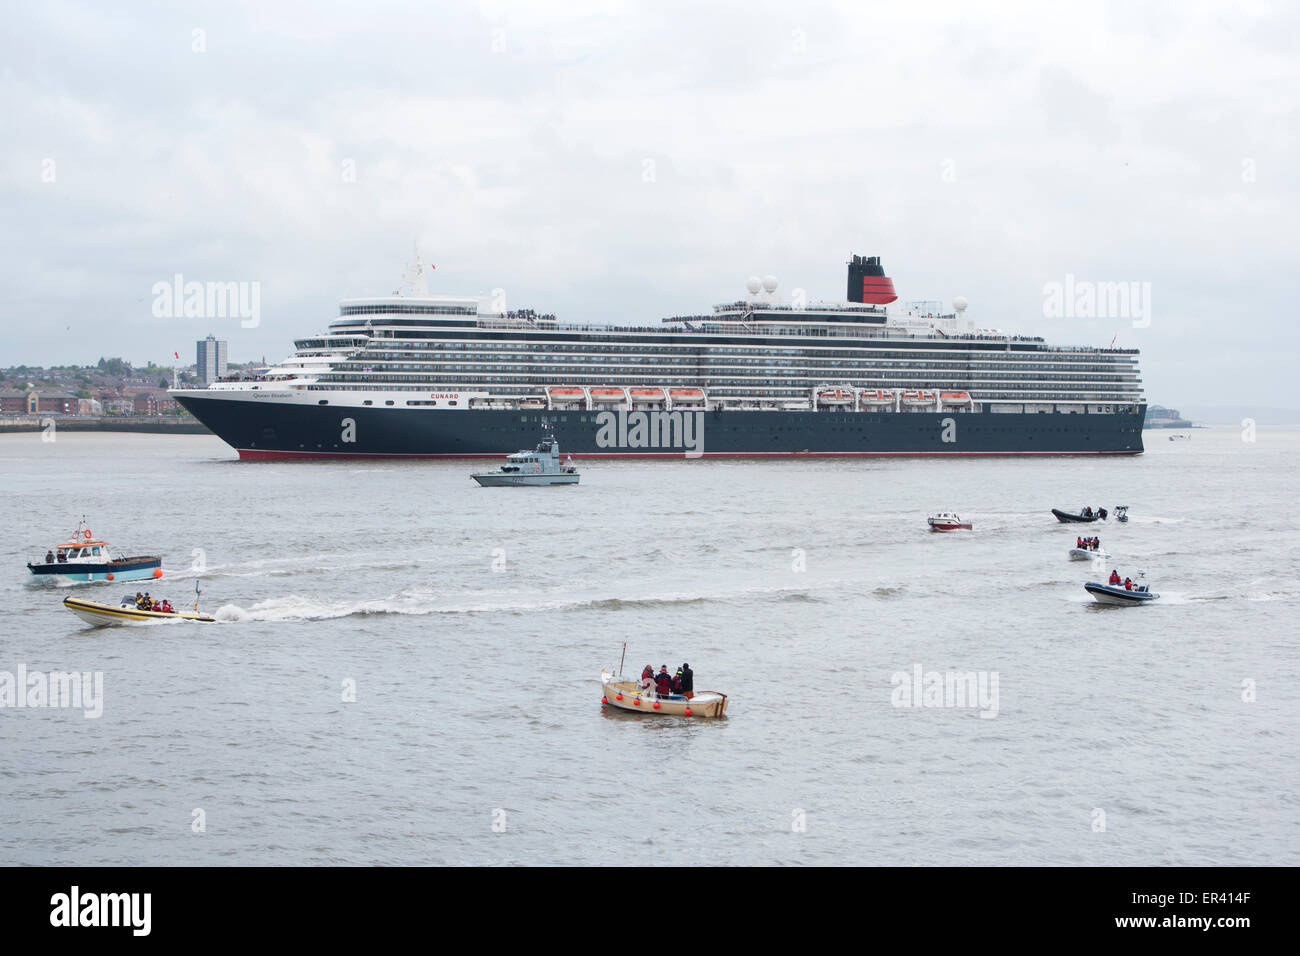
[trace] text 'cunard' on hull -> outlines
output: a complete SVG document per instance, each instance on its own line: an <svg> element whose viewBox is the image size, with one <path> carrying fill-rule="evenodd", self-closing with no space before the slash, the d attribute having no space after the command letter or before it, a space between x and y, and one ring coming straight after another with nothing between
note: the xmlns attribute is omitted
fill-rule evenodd
<svg viewBox="0 0 1300 956"><path fill-rule="evenodd" d="M611 314L607 324L568 325L531 310L506 310L496 299L431 295L417 262L408 294L342 301L339 316L324 333L297 340L294 354L279 364L202 388L172 390L177 400L246 459L405 457L495 457L550 434L574 457L644 458L1035 455L1131 455L1141 453L1145 407L1136 349L1056 346L967 321L961 298L950 312L934 303L901 304L878 258L851 257L846 302L783 301L774 278L749 280L746 295L703 314L666 318L653 327L640 315Z"/></svg>

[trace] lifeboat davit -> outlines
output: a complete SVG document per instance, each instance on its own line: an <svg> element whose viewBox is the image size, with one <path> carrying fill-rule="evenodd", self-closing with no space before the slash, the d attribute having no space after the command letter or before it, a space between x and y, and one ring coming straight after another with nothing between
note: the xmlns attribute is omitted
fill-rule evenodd
<svg viewBox="0 0 1300 956"><path fill-rule="evenodd" d="M853 393L850 389L844 388L832 388L830 389L824 389L818 392L818 399L819 403L827 405L844 405L853 403Z"/></svg>
<svg viewBox="0 0 1300 956"><path fill-rule="evenodd" d="M703 390L698 388L672 388L669 393L672 400L675 405L679 405L702 404L705 400L705 394Z"/></svg>
<svg viewBox="0 0 1300 956"><path fill-rule="evenodd" d="M936 394L934 391L914 390L912 391L904 391L902 395L902 401L903 405L912 407L921 406L934 406L936 399Z"/></svg>
<svg viewBox="0 0 1300 956"><path fill-rule="evenodd" d="M580 388L570 387L553 387L548 389L548 393L553 401L560 402L585 402L586 398L586 394L584 390Z"/></svg>
<svg viewBox="0 0 1300 956"><path fill-rule="evenodd" d="M612 402L623 402L626 398L624 391L620 388L602 387L604 388L593 388L589 391L593 402L611 403Z"/></svg>
<svg viewBox="0 0 1300 956"><path fill-rule="evenodd" d="M893 405L895 401L895 396L892 391L880 390L865 390L860 393L859 399L861 404L865 406L874 406Z"/></svg>

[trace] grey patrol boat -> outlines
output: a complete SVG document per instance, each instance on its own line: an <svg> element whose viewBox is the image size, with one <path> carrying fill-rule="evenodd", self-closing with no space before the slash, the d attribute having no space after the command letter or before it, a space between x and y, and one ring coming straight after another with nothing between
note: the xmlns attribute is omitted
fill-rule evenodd
<svg viewBox="0 0 1300 956"><path fill-rule="evenodd" d="M472 474L472 478L484 487L518 486L577 485L580 477L571 459L561 465L558 441L548 436L540 441L534 451L523 450L509 455L505 464L496 471Z"/></svg>

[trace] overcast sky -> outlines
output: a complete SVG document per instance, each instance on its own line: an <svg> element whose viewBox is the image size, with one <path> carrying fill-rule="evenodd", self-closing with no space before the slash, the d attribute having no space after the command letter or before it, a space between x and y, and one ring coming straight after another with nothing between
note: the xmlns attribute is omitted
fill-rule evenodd
<svg viewBox="0 0 1300 956"><path fill-rule="evenodd" d="M1139 346L1149 399L1158 403L1294 406L1300 157L1297 145L1300 15L1289 5L923 3L583 3L6 4L1 49L0 365L90 363L107 354L171 364L174 350L193 363L195 340L210 332L229 341L231 360L278 359L337 315L338 298L392 292L416 240L436 268L432 289L454 295L505 290L508 305L556 312L562 321L652 322L740 296L747 276L769 274L815 298L843 298L848 255L880 255L903 299L967 300L976 323L1045 336L1054 344ZM261 324L248 329L236 319L155 318L152 287L179 272L186 280L260 282ZM1078 281L1150 283L1150 322L1045 316L1044 285L1070 276Z"/></svg>

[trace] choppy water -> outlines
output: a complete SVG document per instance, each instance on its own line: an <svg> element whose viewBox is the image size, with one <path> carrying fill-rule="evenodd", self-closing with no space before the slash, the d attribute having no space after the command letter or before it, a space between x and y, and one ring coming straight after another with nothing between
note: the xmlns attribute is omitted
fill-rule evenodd
<svg viewBox="0 0 1300 956"><path fill-rule="evenodd" d="M1295 864L1299 862L1300 518L1294 505L1300 434L1263 431L1249 444L1234 430L1204 430L1182 443L1148 432L1148 455L1133 459L586 462L580 488L478 489L465 462L240 464L216 438L65 434L0 436L3 481L0 669L103 671L103 716L53 709L0 709L0 863L604 863L613 855L663 863ZM90 629L59 606L66 589L32 585L22 564L64 536L84 511L94 531L131 553L163 553L168 574L154 593L189 602L200 560L204 604L222 624ZM597 676L628 642L627 670L690 661L700 686L732 694L729 719L695 722L602 712ZM1096 609L1080 586L1099 572L1065 558L1079 528L1056 524L1048 508L1130 504L1132 521L1093 526L1122 573L1145 567L1163 600L1148 608ZM997 673L997 716L983 718L978 707L893 707L891 674L923 670ZM929 535L924 516L947 508L975 520L974 534ZM111 600L135 586L95 585L76 592ZM356 701L342 701L344 681L355 681Z"/></svg>

